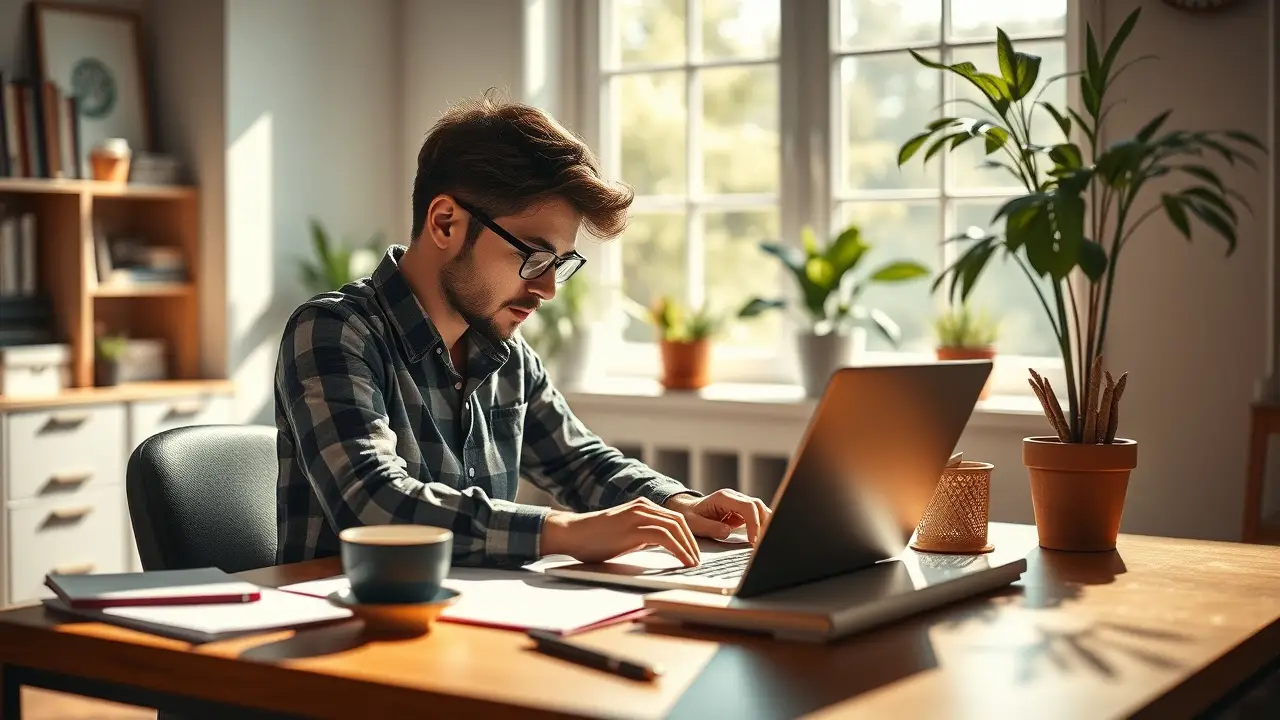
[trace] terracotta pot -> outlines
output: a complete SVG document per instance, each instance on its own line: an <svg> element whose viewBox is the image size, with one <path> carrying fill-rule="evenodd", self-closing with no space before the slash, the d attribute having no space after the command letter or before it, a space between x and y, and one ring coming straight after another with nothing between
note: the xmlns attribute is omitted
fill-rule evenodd
<svg viewBox="0 0 1280 720"><path fill-rule="evenodd" d="M942 361L965 360L994 360L996 353L994 348L939 347L938 347L936 351L937 360ZM979 400L986 399L989 395L991 383L991 377L989 376L980 393Z"/></svg>
<svg viewBox="0 0 1280 720"><path fill-rule="evenodd" d="M1137 463L1137 442L1132 440L1117 438L1113 444L1063 444L1055 437L1027 437L1023 444L1023 460L1029 471L1034 515L1041 547L1057 550L1091 552L1114 550L1119 530L1130 473Z"/></svg>
<svg viewBox="0 0 1280 720"><path fill-rule="evenodd" d="M681 390L694 390L702 388L709 384L710 342L706 340L687 342L680 342L664 340L660 342L662 361L662 372L661 383L666 389Z"/></svg>

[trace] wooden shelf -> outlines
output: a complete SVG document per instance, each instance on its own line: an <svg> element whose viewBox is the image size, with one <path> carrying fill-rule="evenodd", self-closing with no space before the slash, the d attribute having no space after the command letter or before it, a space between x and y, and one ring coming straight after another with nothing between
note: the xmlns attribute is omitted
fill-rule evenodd
<svg viewBox="0 0 1280 720"><path fill-rule="evenodd" d="M196 188L188 186L175 186L113 183L88 180L72 180L37 178L0 178L0 193L55 194L85 194L96 197L171 198L195 198Z"/></svg>
<svg viewBox="0 0 1280 720"><path fill-rule="evenodd" d="M149 284L117 285L106 284L97 286L92 292L93 296L98 298L164 297L169 296L185 296L191 294L195 289L190 283L147 283Z"/></svg>
<svg viewBox="0 0 1280 720"><path fill-rule="evenodd" d="M68 389L56 395L39 397L7 397L0 394L0 411L22 410L153 399L202 394L230 394L233 389L232 381L223 379L179 380L127 383L111 387L87 387Z"/></svg>

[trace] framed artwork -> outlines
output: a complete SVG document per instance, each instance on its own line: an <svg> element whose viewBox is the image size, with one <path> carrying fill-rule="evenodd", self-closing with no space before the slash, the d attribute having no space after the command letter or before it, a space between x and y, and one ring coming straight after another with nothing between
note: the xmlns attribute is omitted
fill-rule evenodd
<svg viewBox="0 0 1280 720"><path fill-rule="evenodd" d="M56 86L64 97L74 97L78 126L79 166L86 167L89 152L105 138L124 138L134 152L151 150L151 127L147 79L143 68L138 14L124 10L67 3L36 1L31 5L34 54L41 80Z"/></svg>

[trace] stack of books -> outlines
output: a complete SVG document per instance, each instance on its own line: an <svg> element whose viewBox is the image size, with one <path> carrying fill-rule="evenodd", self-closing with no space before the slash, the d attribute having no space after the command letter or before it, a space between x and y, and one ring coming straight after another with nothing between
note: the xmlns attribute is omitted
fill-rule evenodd
<svg viewBox="0 0 1280 720"><path fill-rule="evenodd" d="M0 296L0 347L13 346L51 344L57 342L57 336L54 330L54 322L52 306L48 297L35 295L33 296Z"/></svg>

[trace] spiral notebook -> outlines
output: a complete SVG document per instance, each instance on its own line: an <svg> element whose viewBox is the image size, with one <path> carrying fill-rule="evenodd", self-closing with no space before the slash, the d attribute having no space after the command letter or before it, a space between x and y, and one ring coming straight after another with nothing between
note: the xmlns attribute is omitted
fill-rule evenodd
<svg viewBox="0 0 1280 720"><path fill-rule="evenodd" d="M46 575L45 584L68 606L80 608L100 608L130 606L228 603L252 603L260 599L260 588L256 585L239 580L219 569L210 567L197 569L165 570L131 573L71 574L66 575L53 573Z"/></svg>

